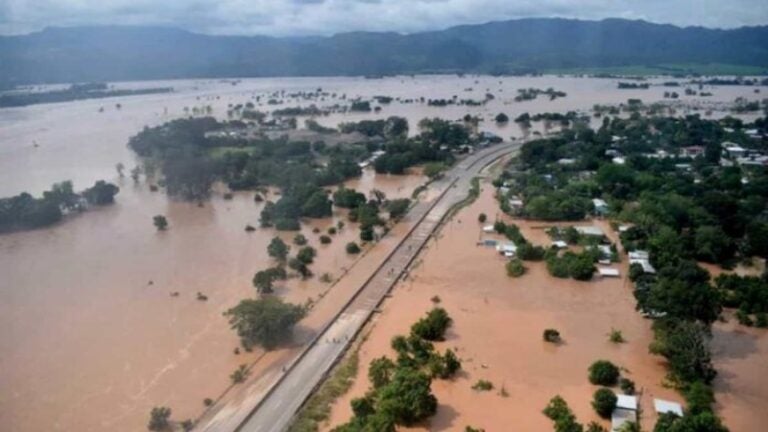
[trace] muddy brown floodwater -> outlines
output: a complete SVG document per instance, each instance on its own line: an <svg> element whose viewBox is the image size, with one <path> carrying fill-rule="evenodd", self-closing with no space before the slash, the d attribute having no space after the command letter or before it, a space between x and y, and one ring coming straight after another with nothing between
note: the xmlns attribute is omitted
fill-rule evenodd
<svg viewBox="0 0 768 432"><path fill-rule="evenodd" d="M524 134L514 123L498 126L489 119L502 110L512 118L523 112L587 110L594 104L618 103L637 96L648 102L661 99L662 87L644 91L617 91L616 80L547 77L519 78L420 76L368 80L361 78L322 78L246 79L235 86L215 79L116 84L121 87L173 86L175 93L80 101L0 110L0 197L27 191L37 195L57 181L72 180L78 191L103 178L122 187L115 205L81 214L45 230L0 235L0 414L0 431L143 431L151 406L171 406L174 420L197 417L203 410L203 398L216 398L229 385L229 375L239 364L255 362L261 352L233 354L237 341L221 314L242 298L253 295L250 279L255 271L270 264L264 248L275 232L261 229L246 235L245 224L257 226L260 207L249 193L237 193L231 201L217 194L203 207L170 201L161 193L150 192L146 183L116 178L115 164L122 161L129 170L137 161L125 144L139 129L184 116L187 109L211 107L214 116L225 118L228 104L243 103L277 90L310 91L319 88L348 97L382 95L409 97L482 99L487 91L497 98L482 107L431 107L393 102L378 113L335 114L317 119L324 125L396 115L407 116L414 134L416 122L425 117L459 118L468 113L487 117L480 127L507 137ZM436 283L457 322L450 344L461 345L470 377L480 376L480 363L489 363L488 376L497 383L503 379L512 396L507 400L468 393L468 376L459 385L436 383L441 401L462 409L461 417L478 424L476 413L484 399L506 406L520 398L520 412L538 412L558 382L568 385L560 390L583 418L589 412L583 366L595 355L613 356L627 366L644 349L645 321L623 328L631 342L621 347L603 346L608 324L621 325L631 303L613 283L555 285L536 266L520 281L508 281L495 254L473 247L476 233L453 222L429 256L436 254L450 241L458 247L455 257L444 257L424 266L424 275L402 290L414 303L403 308L405 324L423 313L434 290L418 290L418 284ZM362 268L334 288L315 279L305 281L291 280L277 293L293 303L324 297L301 326L306 333L321 327L337 308L331 303L345 297L333 290L351 292L372 263L361 261ZM338 234L331 245L321 246L311 228L327 229L343 214L306 224L302 231L320 252L312 271L339 276L356 262L342 251L345 243L358 236L353 224ZM367 170L362 178L347 183L366 192L375 187L391 197L404 197L425 180L422 175L378 176ZM519 103L510 102L518 88L551 87L568 92L567 98ZM541 324L563 327L567 344L552 352L538 343ZM712 89L713 100L756 99L750 88L724 87ZM315 103L321 106L339 103L339 99L323 101L289 101L277 106L258 106L263 110ZM150 221L156 214L167 215L171 228L158 234ZM488 339L467 337L490 327L508 329ZM530 382L515 380L530 366L529 379L547 385L535 391ZM510 346L504 351L484 353L480 348L502 342ZM450 412L443 408L435 422L444 426L453 421ZM583 306L605 315L603 321L587 319ZM487 311L491 324L478 321L478 311ZM578 374L564 364L573 357ZM574 299L566 314L561 300ZM209 297L207 302L195 300L198 291ZM543 424L538 415L530 415L532 424ZM532 391L535 397L521 397L522 391ZM453 403L441 393L456 394ZM519 333L519 341L502 339ZM645 387L652 380L636 379ZM289 241L294 234L279 234ZM635 375L646 370L637 365Z"/></svg>

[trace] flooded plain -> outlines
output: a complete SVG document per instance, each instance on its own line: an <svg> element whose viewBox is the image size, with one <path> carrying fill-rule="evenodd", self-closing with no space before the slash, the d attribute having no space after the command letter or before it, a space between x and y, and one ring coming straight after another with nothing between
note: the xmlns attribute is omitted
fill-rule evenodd
<svg viewBox="0 0 768 432"><path fill-rule="evenodd" d="M0 405L0 429L19 431L143 431L151 406L171 406L174 420L197 417L204 410L203 398L216 398L229 386L229 374L241 364L254 362L262 352L233 354L238 342L221 313L254 292L250 282L254 272L271 264L265 248L275 231L261 229L249 234L243 231L246 224L257 226L260 207L249 193L236 193L230 201L217 194L202 207L168 200L162 192L150 192L147 183L118 178L114 164L121 162L129 168L138 163L125 143L139 130L185 115L185 108L211 106L214 115L225 119L228 104L242 103L281 89L289 93L320 89L338 96L325 101L290 101L273 107L257 102L258 109L339 103L342 93L348 98L382 95L405 98L483 98L489 92L496 98L482 106L429 107L425 104L392 102L377 113L337 113L317 118L324 125L397 115L408 117L412 134L421 117L461 118L468 113L486 118L479 127L507 138L525 133L513 123L499 126L490 120L501 110L513 118L524 112L587 110L595 104L622 103L628 98L660 101L664 88L616 91L616 80L547 77L521 78L422 76L368 80L361 78L247 79L234 84L224 81L181 81L119 84L125 87L173 85L175 93L82 101L0 110L0 197L27 191L37 195L55 182L71 179L79 190L102 178L120 185L115 205L74 216L49 229L0 235ZM404 305L390 325L376 326L397 333L429 307L429 298L438 293L457 322L447 345L460 347L468 375L453 383L435 383L438 399L455 410L441 409L434 423L444 430L464 427L461 421L494 430L494 417L480 423L480 412L505 420L512 410L535 431L550 425L538 414L548 398L560 392L584 421L591 415L585 366L598 356L607 356L629 368L639 385L664 394L657 386L663 368L646 354L648 326L633 310L634 300L615 281L563 286L548 283L545 269L532 266L528 275L514 281L507 279L497 255L474 247L477 234L472 210L466 210L443 231L415 278L392 299ZM338 277L356 261L343 252L343 244L358 237L354 225L347 225L328 246L320 246L313 228L327 229L343 214L304 225L303 232L320 253L311 270ZM310 328L324 323L312 314L332 315L334 295L324 295L331 287L315 278L308 281L291 280L277 293L292 302L320 301L304 324ZM422 175L381 176L367 170L362 178L347 183L361 190L380 189L390 197L405 197L426 180ZM564 99L513 102L517 88L550 87L569 93ZM472 394L470 380L485 377L506 386L511 398ZM562 327L567 344L552 351L540 344L541 325ZM718 87L711 99L728 102L739 96L758 99L750 87ZM621 325L630 343L617 347L608 344L604 335L611 325ZM150 219L157 214L168 216L169 231L157 233ZM490 205L487 193L473 206ZM389 339L373 339L385 349ZM196 300L198 291L208 297L207 301ZM472 334L490 335L490 339L472 338ZM487 406L503 407L490 415ZM440 258L441 249L456 252ZM280 234L288 242L295 234Z"/></svg>

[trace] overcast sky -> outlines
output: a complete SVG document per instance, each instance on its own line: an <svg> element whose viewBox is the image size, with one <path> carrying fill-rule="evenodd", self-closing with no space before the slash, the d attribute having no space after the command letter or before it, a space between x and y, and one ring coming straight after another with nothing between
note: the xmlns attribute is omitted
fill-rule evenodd
<svg viewBox="0 0 768 432"><path fill-rule="evenodd" d="M562 17L588 19L617 17L688 26L693 25L724 28L768 24L768 0L763 0L0 0L0 34L28 33L49 26L120 24L138 24L172 26L209 34L323 35L356 30L411 32L446 28L453 25L528 17Z"/></svg>

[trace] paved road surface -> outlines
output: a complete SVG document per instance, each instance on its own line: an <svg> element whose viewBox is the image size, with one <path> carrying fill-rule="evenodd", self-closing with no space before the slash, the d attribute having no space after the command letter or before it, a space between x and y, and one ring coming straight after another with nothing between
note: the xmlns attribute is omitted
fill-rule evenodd
<svg viewBox="0 0 768 432"><path fill-rule="evenodd" d="M360 289L340 311L339 315L326 328L292 363L285 372L279 371L271 378L270 388L260 401L248 401L255 406L235 430L239 432L283 432L289 425L294 415L340 357L371 315L404 272L439 224L452 207L466 198L473 178L487 165L494 160L517 149L519 144L504 143L475 153L460 162L445 174L443 179L430 185L441 194L431 201L417 203L406 217L416 222L413 228ZM202 430L222 430L209 425Z"/></svg>

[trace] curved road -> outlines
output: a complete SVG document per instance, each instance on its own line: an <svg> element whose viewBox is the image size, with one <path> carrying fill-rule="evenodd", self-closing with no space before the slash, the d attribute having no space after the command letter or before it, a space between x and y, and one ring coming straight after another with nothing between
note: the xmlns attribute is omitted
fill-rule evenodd
<svg viewBox="0 0 768 432"><path fill-rule="evenodd" d="M430 187L441 193L434 200L415 204L406 217L415 222L412 228L371 276L340 310L334 320L292 361L290 366L276 376L264 396L259 401L249 401L255 405L234 430L240 432L282 432L288 428L294 415L331 369L372 314L405 271L440 223L452 208L466 198L473 178L477 176L483 168L495 160L519 148L520 143L504 143L479 151L465 158L447 172L441 180L433 183ZM199 430L230 430L214 421L205 425L200 425Z"/></svg>

